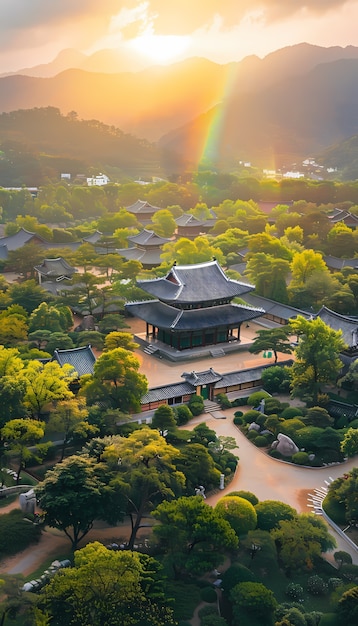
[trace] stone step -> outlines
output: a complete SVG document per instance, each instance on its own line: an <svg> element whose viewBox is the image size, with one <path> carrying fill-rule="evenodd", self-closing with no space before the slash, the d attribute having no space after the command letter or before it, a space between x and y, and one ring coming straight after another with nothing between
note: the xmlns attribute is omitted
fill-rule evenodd
<svg viewBox="0 0 358 626"><path fill-rule="evenodd" d="M216 358L225 356L225 351L221 348L217 348L210 350L210 353L212 357Z"/></svg>
<svg viewBox="0 0 358 626"><path fill-rule="evenodd" d="M154 346L150 344L148 344L143 350L145 353L150 355L154 354L159 351L158 347Z"/></svg>
<svg viewBox="0 0 358 626"><path fill-rule="evenodd" d="M205 413L209 413L222 410L221 409L221 406L217 403L213 401L208 400L204 400L204 411Z"/></svg>

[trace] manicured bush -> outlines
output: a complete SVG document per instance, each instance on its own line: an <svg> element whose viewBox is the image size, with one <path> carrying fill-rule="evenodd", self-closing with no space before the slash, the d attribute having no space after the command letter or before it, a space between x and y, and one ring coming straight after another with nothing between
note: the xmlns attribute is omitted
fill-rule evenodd
<svg viewBox="0 0 358 626"><path fill-rule="evenodd" d="M243 565L239 563L234 563L223 573L222 577L222 586L227 594L236 585L241 582L251 582L255 581L255 576L252 571Z"/></svg>
<svg viewBox="0 0 358 626"><path fill-rule="evenodd" d="M232 402L232 406L234 407L239 406L246 406L248 403L248 397L239 397L241 398L237 398Z"/></svg>
<svg viewBox="0 0 358 626"><path fill-rule="evenodd" d="M255 445L258 447L263 447L267 446L267 438L263 435L258 434L258 435L254 440Z"/></svg>
<svg viewBox="0 0 358 626"><path fill-rule="evenodd" d="M247 437L249 440L253 440L259 435L258 431L257 431L253 429L253 430L248 431L247 436Z"/></svg>
<svg viewBox="0 0 358 626"><path fill-rule="evenodd" d="M276 500L266 500L258 503L255 507L257 518L257 528L263 531L268 531L268 532L277 527L282 520L291 520L295 518L297 513L294 508L287 504Z"/></svg>
<svg viewBox="0 0 358 626"><path fill-rule="evenodd" d="M249 396L248 401L248 405L251 406L255 407L259 405L259 404L262 399L271 398L270 394L266 391L262 390L263 391L258 391L254 392Z"/></svg>
<svg viewBox="0 0 358 626"><path fill-rule="evenodd" d="M267 415L271 415L276 413L279 414L288 406L287 403L281 403L278 398L269 397L265 402L265 414Z"/></svg>
<svg viewBox="0 0 358 626"><path fill-rule="evenodd" d="M214 603L217 601L217 597L215 589L213 587L207 586L201 590L200 597L201 595L201 600L210 603Z"/></svg>
<svg viewBox="0 0 358 626"><path fill-rule="evenodd" d="M244 422L243 417L239 416L235 416L233 419L233 423L238 426L243 424Z"/></svg>
<svg viewBox="0 0 358 626"><path fill-rule="evenodd" d="M248 531L256 528L257 516L254 506L247 500L236 496L225 496L216 503L215 510L223 519L229 522L229 523L238 536L247 533Z"/></svg>
<svg viewBox="0 0 358 626"><path fill-rule="evenodd" d="M193 395L190 400L188 405L191 412L193 416L197 416L203 413L204 411L204 401L202 397L203 396Z"/></svg>
<svg viewBox="0 0 358 626"><path fill-rule="evenodd" d="M298 465L304 465L306 466L310 464L309 460L309 456L307 452L300 451L292 455L292 462Z"/></svg>
<svg viewBox="0 0 358 626"><path fill-rule="evenodd" d="M285 419L289 419L293 418L297 416L303 416L303 410L297 407L287 407L289 408L285 408L280 414L280 418L281 417Z"/></svg>
<svg viewBox="0 0 358 626"><path fill-rule="evenodd" d="M254 506L256 506L257 505L259 501L256 495L251 492L243 490L238 490L240 491L233 491L226 495L231 496L237 496L247 500Z"/></svg>
<svg viewBox="0 0 358 626"><path fill-rule="evenodd" d="M280 452L275 449L273 449L269 451L269 456L273 457L271 458L281 459L283 458Z"/></svg>
<svg viewBox="0 0 358 626"><path fill-rule="evenodd" d="M310 576L307 581L307 591L312 595L320 596L321 595L325 595L328 591L328 586L326 582L319 576L315 574L315 575Z"/></svg>
<svg viewBox="0 0 358 626"><path fill-rule="evenodd" d="M236 411L235 410L234 416L237 417L241 417L245 414L240 410Z"/></svg>
<svg viewBox="0 0 358 626"><path fill-rule="evenodd" d="M186 424L193 416L192 412L191 411L187 405L181 405L177 407L176 406L175 411L177 423L180 426Z"/></svg>
<svg viewBox="0 0 358 626"><path fill-rule="evenodd" d="M244 421L247 423L251 423L257 420L256 419L256 418L263 414L259 411L254 410L250 410L245 413L244 414Z"/></svg>
<svg viewBox="0 0 358 626"><path fill-rule="evenodd" d="M281 423L280 428L280 432L281 432L289 437L294 439L294 441L296 441L295 437L297 432L298 431L305 428L305 424L298 418L290 418L292 419L288 419Z"/></svg>
<svg viewBox="0 0 358 626"><path fill-rule="evenodd" d="M303 588L301 585L291 582L287 587L285 591L286 595L293 600L299 600L302 598L303 594Z"/></svg>
<svg viewBox="0 0 358 626"><path fill-rule="evenodd" d="M231 408L232 405L226 394L222 393L219 393L215 398L215 399L220 405L222 409L226 409Z"/></svg>

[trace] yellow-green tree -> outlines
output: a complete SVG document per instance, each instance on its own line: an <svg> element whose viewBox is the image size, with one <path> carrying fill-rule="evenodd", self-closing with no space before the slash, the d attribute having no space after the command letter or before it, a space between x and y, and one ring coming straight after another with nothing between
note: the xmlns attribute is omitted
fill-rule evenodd
<svg viewBox="0 0 358 626"><path fill-rule="evenodd" d="M41 363L40 361L35 360L29 362L21 373L21 376L25 384L25 391L24 402L32 416L39 419L44 412L52 403L72 398L73 394L69 389L69 384L76 375L74 368L66 364L62 367L56 362Z"/></svg>
<svg viewBox="0 0 358 626"><path fill-rule="evenodd" d="M296 358L291 370L291 379L292 395L306 400L309 404L316 406L318 402L318 396L322 385L335 382L342 367L342 363L339 357L340 352L346 347L341 330L337 331L331 328L318 317L309 321L302 316L297 316L297 318L289 320L289 324L292 334L298 335L298 344L295 351Z"/></svg>
<svg viewBox="0 0 358 626"><path fill-rule="evenodd" d="M33 452L29 450L29 446L32 446L43 438L44 434L44 422L40 422L37 420L25 418L27 419L12 419L5 424L1 430L1 437L7 442L9 450L18 458L18 463L16 484L19 483L21 471L25 466L27 461L33 456Z"/></svg>

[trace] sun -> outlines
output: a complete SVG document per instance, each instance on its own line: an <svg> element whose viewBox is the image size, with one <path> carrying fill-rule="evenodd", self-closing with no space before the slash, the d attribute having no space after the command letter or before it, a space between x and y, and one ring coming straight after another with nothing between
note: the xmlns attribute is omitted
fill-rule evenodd
<svg viewBox="0 0 358 626"><path fill-rule="evenodd" d="M152 62L164 65L166 65L179 58L186 50L189 46L190 38L187 36L161 35L156 35L152 33L145 33L131 41L131 47Z"/></svg>

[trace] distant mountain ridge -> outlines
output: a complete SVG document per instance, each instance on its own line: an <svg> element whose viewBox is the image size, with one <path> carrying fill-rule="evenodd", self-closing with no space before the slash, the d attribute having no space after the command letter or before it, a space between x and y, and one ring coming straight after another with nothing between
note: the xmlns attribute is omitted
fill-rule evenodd
<svg viewBox="0 0 358 626"><path fill-rule="evenodd" d="M76 69L68 69L48 78L14 75L0 78L0 109L4 112L50 106L58 108L65 114L75 110L80 118L98 120L140 137L159 142L168 169L173 171L194 165L206 144L211 146L211 152L204 153L208 161L222 168L232 167L238 160L250 161L260 166L273 167L285 162L320 153L333 144L337 144L358 133L358 48L353 46L324 48L307 44L300 44L276 51L261 59L252 55L237 63L219 65L204 59L192 59L166 67L156 66L140 72L98 73ZM207 142L211 129L220 119L219 131L215 142ZM78 56L79 63L90 62ZM101 51L96 55L97 63L101 56Z"/></svg>

